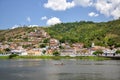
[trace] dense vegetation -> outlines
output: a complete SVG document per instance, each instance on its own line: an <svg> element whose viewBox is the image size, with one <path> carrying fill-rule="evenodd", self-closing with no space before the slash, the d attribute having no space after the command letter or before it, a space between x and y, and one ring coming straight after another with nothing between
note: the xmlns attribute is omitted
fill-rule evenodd
<svg viewBox="0 0 120 80"><path fill-rule="evenodd" d="M92 42L93 42L97 45L104 46L110 46L114 45L116 46L120 46L120 20L113 20L115 21L103 22L99 23L95 23L90 21L86 22L85 21L70 23L64 23L58 24L44 29L52 36L50 37L52 37L56 38L60 40L60 42L67 42L71 43L78 42L85 43L85 46L88 47L89 47Z"/></svg>
<svg viewBox="0 0 120 80"><path fill-rule="evenodd" d="M116 54L120 54L120 50L118 50L117 49Z"/></svg>
<svg viewBox="0 0 120 80"><path fill-rule="evenodd" d="M93 52L93 54L98 56L103 54L103 51L101 50L96 50L98 51Z"/></svg>
<svg viewBox="0 0 120 80"><path fill-rule="evenodd" d="M120 18L119 20L115 20L107 22L96 23L89 21L86 22L86 21L75 22L71 23L65 23L57 24L49 27L45 27L41 29L43 29L49 33L52 38L56 38L57 39L61 41L59 42L67 42L71 44L72 43L78 42L86 44L85 45L85 47L90 47L90 46L93 41L96 45L105 46L110 46L115 45L116 47L120 46ZM9 42L14 42L19 40L20 41L28 41L27 37L26 35L32 31L36 30L35 29L35 28L40 29L42 28L40 27L19 27L19 28L4 30L0 30L0 42L8 41ZM46 39L45 42L48 42ZM42 44L41 46L43 46Z"/></svg>

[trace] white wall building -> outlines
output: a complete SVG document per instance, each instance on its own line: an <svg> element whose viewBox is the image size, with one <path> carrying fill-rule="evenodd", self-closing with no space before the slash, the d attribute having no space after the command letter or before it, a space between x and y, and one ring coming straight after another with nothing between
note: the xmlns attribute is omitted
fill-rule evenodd
<svg viewBox="0 0 120 80"><path fill-rule="evenodd" d="M21 55L21 56L28 55L26 51L24 50L11 50L11 53Z"/></svg>

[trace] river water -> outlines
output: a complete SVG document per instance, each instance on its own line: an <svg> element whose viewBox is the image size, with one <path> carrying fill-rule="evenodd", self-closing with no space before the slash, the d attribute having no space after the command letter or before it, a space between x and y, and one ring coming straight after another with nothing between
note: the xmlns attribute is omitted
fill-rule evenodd
<svg viewBox="0 0 120 80"><path fill-rule="evenodd" d="M31 59L27 60L23 59L25 60L0 60L0 80L120 80L120 60L111 60L101 61L83 60L77 60L71 59L73 60L68 59L64 60L49 60Z"/></svg>

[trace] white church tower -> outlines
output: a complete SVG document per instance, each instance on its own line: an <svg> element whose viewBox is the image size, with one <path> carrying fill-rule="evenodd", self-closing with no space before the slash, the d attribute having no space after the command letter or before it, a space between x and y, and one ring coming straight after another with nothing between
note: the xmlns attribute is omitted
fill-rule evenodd
<svg viewBox="0 0 120 80"><path fill-rule="evenodd" d="M94 47L95 46L94 42L92 42L91 47Z"/></svg>

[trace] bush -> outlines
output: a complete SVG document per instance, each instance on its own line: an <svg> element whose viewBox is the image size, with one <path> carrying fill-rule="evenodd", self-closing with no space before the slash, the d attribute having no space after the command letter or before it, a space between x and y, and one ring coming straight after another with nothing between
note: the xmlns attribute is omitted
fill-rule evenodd
<svg viewBox="0 0 120 80"><path fill-rule="evenodd" d="M42 53L45 54L46 52L46 50L43 50Z"/></svg>
<svg viewBox="0 0 120 80"><path fill-rule="evenodd" d="M95 55L99 55L98 56L103 53L101 50L98 50L92 53Z"/></svg>
<svg viewBox="0 0 120 80"><path fill-rule="evenodd" d="M60 53L57 51L56 51L52 53L54 54L52 55L56 56L60 56Z"/></svg>
<svg viewBox="0 0 120 80"><path fill-rule="evenodd" d="M4 53L2 52L4 51L0 50L0 54Z"/></svg>
<svg viewBox="0 0 120 80"><path fill-rule="evenodd" d="M46 44L40 44L40 48L45 48L46 46Z"/></svg>
<svg viewBox="0 0 120 80"><path fill-rule="evenodd" d="M44 39L43 43L49 43L49 39L47 38L48 39Z"/></svg>
<svg viewBox="0 0 120 80"><path fill-rule="evenodd" d="M11 50L8 48L4 49L6 52L10 52Z"/></svg>
<svg viewBox="0 0 120 80"><path fill-rule="evenodd" d="M116 54L120 54L120 50L118 50L117 49Z"/></svg>
<svg viewBox="0 0 120 80"><path fill-rule="evenodd" d="M63 46L59 46L60 49L64 49L64 47Z"/></svg>
<svg viewBox="0 0 120 80"><path fill-rule="evenodd" d="M11 54L10 56L9 54L9 59L11 59L18 56L17 54Z"/></svg>

